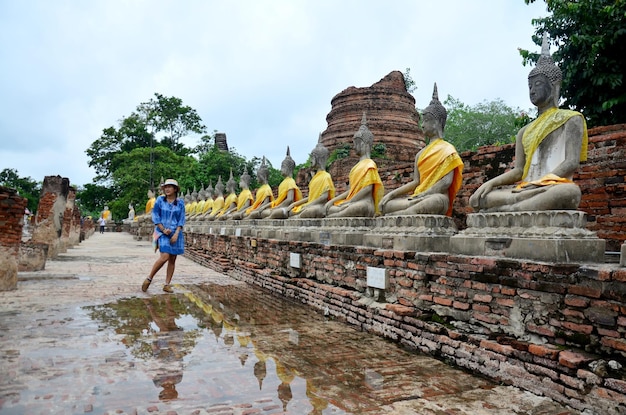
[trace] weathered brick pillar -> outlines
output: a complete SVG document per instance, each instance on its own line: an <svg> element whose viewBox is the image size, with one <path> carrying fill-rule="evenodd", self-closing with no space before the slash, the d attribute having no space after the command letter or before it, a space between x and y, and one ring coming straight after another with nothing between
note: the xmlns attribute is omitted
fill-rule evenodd
<svg viewBox="0 0 626 415"><path fill-rule="evenodd" d="M76 232L75 218L74 214L75 206L76 190L74 187L70 186L67 194L63 216L61 237L59 247L59 252L66 252L68 247L70 248L78 243L79 236Z"/></svg>
<svg viewBox="0 0 626 415"><path fill-rule="evenodd" d="M25 208L27 204L27 199L19 196L15 190L0 185L0 291L5 291L17 289L18 254L22 236L22 232Z"/></svg>
<svg viewBox="0 0 626 415"><path fill-rule="evenodd" d="M33 230L32 241L38 243L44 243L48 244L48 258L55 258L59 252L60 238L62 234L62 228L66 206L66 202L69 190L69 179L58 176L46 176L43 183L42 190Z"/></svg>

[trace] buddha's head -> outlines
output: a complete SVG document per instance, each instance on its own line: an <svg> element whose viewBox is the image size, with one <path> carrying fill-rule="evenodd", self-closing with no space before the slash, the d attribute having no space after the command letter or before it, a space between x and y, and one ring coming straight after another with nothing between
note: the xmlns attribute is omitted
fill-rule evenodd
<svg viewBox="0 0 626 415"><path fill-rule="evenodd" d="M244 189L248 189L251 177L250 176L247 171L248 170L244 170L244 172L240 177L240 188Z"/></svg>
<svg viewBox="0 0 626 415"><path fill-rule="evenodd" d="M268 180L269 170L267 165L265 156L263 156L261 165L259 167L257 171L257 179L260 183L265 184L267 184Z"/></svg>
<svg viewBox="0 0 626 415"><path fill-rule="evenodd" d="M218 177L218 181L215 187L216 195L219 196L223 196L224 188L224 186L222 182L221 175Z"/></svg>
<svg viewBox="0 0 626 415"><path fill-rule="evenodd" d="M357 154L361 155L365 153L370 151L373 145L374 137L373 133L369 129L367 125L366 113L363 112L361 123L359 130L355 133L353 137L353 141Z"/></svg>
<svg viewBox="0 0 626 415"><path fill-rule="evenodd" d="M289 145L287 148L286 155L285 159L282 161L281 166L281 171L282 175L286 177L292 175L295 168L295 161L291 158L290 154L290 150Z"/></svg>
<svg viewBox="0 0 626 415"><path fill-rule="evenodd" d="M447 119L447 112L441 103L438 97L438 92L437 85L435 82L431 101L429 104L422 112L423 117L422 122L424 131L427 136L438 135L442 135ZM433 121L439 125L432 124Z"/></svg>
<svg viewBox="0 0 626 415"><path fill-rule="evenodd" d="M315 148L311 151L310 155L311 159L311 164L313 167L324 168L326 167L326 163L328 159L329 155L329 151L321 142L322 136L320 132L318 142Z"/></svg>
<svg viewBox="0 0 626 415"><path fill-rule="evenodd" d="M230 172L230 176L229 179L226 184L226 189L228 193L234 193L236 188L236 182L233 177L233 173L231 168Z"/></svg>
<svg viewBox="0 0 626 415"><path fill-rule="evenodd" d="M531 71L528 76L529 90L530 100L534 105L539 106L549 100L550 104L558 107L560 96L560 91L562 79L562 72L554 62L549 51L549 43L547 39L547 34L544 34L541 54L535 67Z"/></svg>

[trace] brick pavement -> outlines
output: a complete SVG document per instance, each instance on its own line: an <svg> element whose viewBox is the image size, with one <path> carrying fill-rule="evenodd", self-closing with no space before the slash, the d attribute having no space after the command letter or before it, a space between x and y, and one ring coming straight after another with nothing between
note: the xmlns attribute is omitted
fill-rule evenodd
<svg viewBox="0 0 626 415"><path fill-rule="evenodd" d="M509 387L496 385L425 356L414 355L387 342L282 301L182 257L178 259L174 280L176 293L170 296L161 291L165 270L160 271L147 294L139 290L142 281L156 257L148 242L136 241L126 233L97 234L46 264L45 271L19 274L18 290L0 293L0 414L249 414L537 414L575 414L549 400ZM171 383L175 385L177 398L171 399Z"/></svg>

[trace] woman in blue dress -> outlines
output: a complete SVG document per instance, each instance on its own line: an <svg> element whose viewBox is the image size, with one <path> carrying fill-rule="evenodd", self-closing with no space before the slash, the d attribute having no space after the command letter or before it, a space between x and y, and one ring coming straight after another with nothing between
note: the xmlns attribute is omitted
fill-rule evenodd
<svg viewBox="0 0 626 415"><path fill-rule="evenodd" d="M152 212L152 220L155 225L154 235L160 255L154 264L149 275L142 284L142 291L146 292L150 285L155 274L167 263L166 279L163 291L170 293L174 292L170 285L175 269L175 264L177 256L184 253L184 236L182 230L185 223L185 207L183 199L178 197L179 191L178 181L172 179L168 179L160 186L163 190L164 194L156 199Z"/></svg>

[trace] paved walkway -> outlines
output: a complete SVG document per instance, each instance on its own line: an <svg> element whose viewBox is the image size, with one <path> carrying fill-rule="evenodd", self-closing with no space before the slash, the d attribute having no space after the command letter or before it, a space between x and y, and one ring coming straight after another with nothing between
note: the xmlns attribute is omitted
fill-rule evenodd
<svg viewBox="0 0 626 415"><path fill-rule="evenodd" d="M356 332L346 325L326 320L299 306L285 306L284 302L184 258L178 258L174 281L176 294L168 295L161 291L165 270L160 271L147 294L140 291L141 283L156 257L149 242L136 241L126 233L98 233L47 264L45 271L19 274L18 290L0 294L0 414L196 414L200 415L303 414L433 414L482 415L507 414L576 414L547 399L509 387L499 386L424 356L410 353L376 337Z"/></svg>

